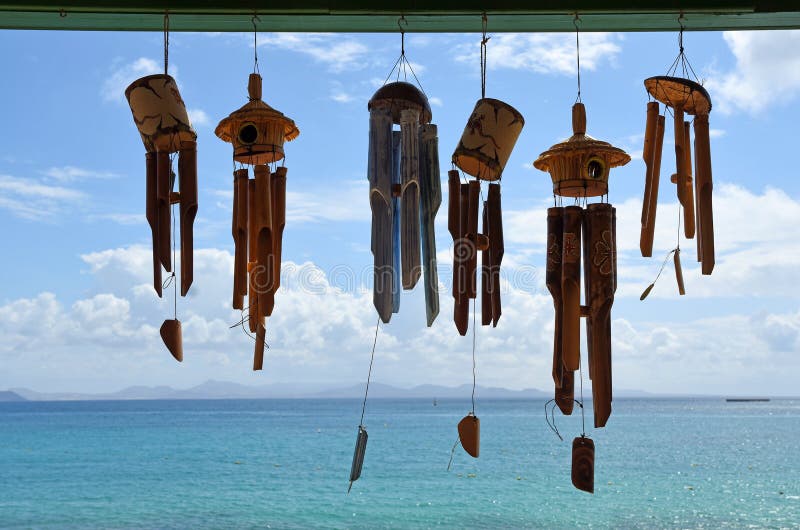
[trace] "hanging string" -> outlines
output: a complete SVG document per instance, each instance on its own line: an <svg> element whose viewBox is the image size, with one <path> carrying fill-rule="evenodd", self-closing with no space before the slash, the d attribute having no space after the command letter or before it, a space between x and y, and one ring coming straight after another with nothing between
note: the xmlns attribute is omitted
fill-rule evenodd
<svg viewBox="0 0 800 530"><path fill-rule="evenodd" d="M472 402L472 414L475 415L475 402L476 380L476 312L476 299L473 299L473 308L472 345L472 370L473 380L471 400Z"/></svg>
<svg viewBox="0 0 800 530"><path fill-rule="evenodd" d="M164 74L168 76L168 66L169 34L169 16L168 11L165 11L163 23L163 31L164 53Z"/></svg>
<svg viewBox="0 0 800 530"><path fill-rule="evenodd" d="M554 411L558 404L555 399L551 399L544 404L545 413L545 418L549 428L554 432L559 439L563 442L563 438L558 429L555 422L555 416ZM573 398L572 400L574 404L576 404L583 410L583 402ZM549 412L548 416L548 406L552 403Z"/></svg>
<svg viewBox="0 0 800 530"><path fill-rule="evenodd" d="M485 98L486 88L487 52L487 44L490 38L487 35L488 18L485 12L482 15L482 39L480 45L480 55L481 77L481 99Z"/></svg>
<svg viewBox="0 0 800 530"><path fill-rule="evenodd" d="M582 363L582 359L580 359L579 362L580 391L581 414L582 426L582 436L585 437L585 410L582 404L584 400L583 391Z"/></svg>
<svg viewBox="0 0 800 530"><path fill-rule="evenodd" d="M399 81L402 72L404 82L408 80L408 72L410 72L415 82L424 95L428 98L426 93L413 69L411 62L407 58L405 54L404 39L405 30L403 26L408 26L408 22L402 14L397 22L401 36L401 53L384 81L384 85L387 84L392 77L396 73L395 81Z"/></svg>
<svg viewBox="0 0 800 530"><path fill-rule="evenodd" d="M260 17L256 14L250 19L253 26L254 46L254 73L260 73L259 69L258 56L257 30L257 26L256 22L260 22L261 21Z"/></svg>
<svg viewBox="0 0 800 530"><path fill-rule="evenodd" d="M577 72L577 95L576 102L581 102L581 88L580 65L580 59L579 36L579 28L578 24L580 20L578 13L576 12L573 19L573 24L575 28L576 48Z"/></svg>
<svg viewBox="0 0 800 530"><path fill-rule="evenodd" d="M361 418L360 419L359 426L363 426L363 421L371 377L372 367L373 367L374 357L380 323L380 316L376 324L374 339L372 348L370 361L367 381L365 390L365 394L362 406Z"/></svg>

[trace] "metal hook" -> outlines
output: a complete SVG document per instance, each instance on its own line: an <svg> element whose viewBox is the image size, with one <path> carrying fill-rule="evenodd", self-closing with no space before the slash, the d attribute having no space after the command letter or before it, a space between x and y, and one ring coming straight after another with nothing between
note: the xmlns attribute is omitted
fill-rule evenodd
<svg viewBox="0 0 800 530"><path fill-rule="evenodd" d="M407 28L408 23L404 16L402 13L399 19L398 18L397 24L401 34L401 56L404 56L404 38L405 30L403 27L403 23Z"/></svg>
<svg viewBox="0 0 800 530"><path fill-rule="evenodd" d="M251 19L251 22L253 26L254 31L257 31L257 27L256 22L261 22L261 21L260 17L256 14L254 14Z"/></svg>
<svg viewBox="0 0 800 530"><path fill-rule="evenodd" d="M578 23L582 21L580 17L578 12L575 12L574 15L573 20L573 24L577 32L579 29Z"/></svg>

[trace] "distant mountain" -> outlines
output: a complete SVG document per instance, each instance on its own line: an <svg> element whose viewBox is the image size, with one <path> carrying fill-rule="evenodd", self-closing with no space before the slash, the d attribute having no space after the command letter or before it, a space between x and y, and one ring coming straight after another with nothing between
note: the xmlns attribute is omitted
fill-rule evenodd
<svg viewBox="0 0 800 530"><path fill-rule="evenodd" d="M12 391L0 391L0 402L13 402L28 401L24 397Z"/></svg>
<svg viewBox="0 0 800 530"><path fill-rule="evenodd" d="M132 386L116 392L92 394L86 393L42 393L24 388L14 388L0 394L0 401L12 399L3 395L15 396L16 400L49 401L175 399L223 399L308 398L328 399L345 398L361 398L364 394L365 385L361 384L345 387L325 388L320 385L283 383L254 386L215 380L209 380L201 384L185 389L177 389L167 386ZM466 399L471 396L472 386L468 384L452 387L426 384L405 388L375 382L370 384L369 393L370 398L405 399ZM553 392L529 388L521 390L511 390L507 388L476 386L475 396L480 399L550 399ZM684 397L659 395L637 390L615 389L614 397L627 398ZM591 399L591 388L583 388L587 399Z"/></svg>
<svg viewBox="0 0 800 530"><path fill-rule="evenodd" d="M251 386L230 382L210 380L199 385L185 389L177 389L167 386L132 386L113 393L43 393L24 388L14 388L12 393L23 399L35 401L172 399L249 399L272 398L352 398L363 397L365 384L341 388L335 388L320 390L320 385L298 384L276 384L257 386ZM463 385L459 387L449 387L434 385L421 385L410 388L401 388L379 383L370 383L370 398L392 398L396 399L413 398L438 399L467 397L471 395L471 385ZM476 397L501 399L514 398L547 398L550 394L534 389L527 389L518 391L499 388L477 386Z"/></svg>

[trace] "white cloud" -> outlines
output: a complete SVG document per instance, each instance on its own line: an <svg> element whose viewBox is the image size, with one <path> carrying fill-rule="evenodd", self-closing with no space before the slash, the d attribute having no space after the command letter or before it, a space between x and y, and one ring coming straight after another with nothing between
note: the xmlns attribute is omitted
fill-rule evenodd
<svg viewBox="0 0 800 530"><path fill-rule="evenodd" d="M536 73L547 74L574 75L577 71L576 60L576 44L574 34L533 34L505 33L492 36L487 48L488 52L487 64L490 69L501 68L519 70L528 70ZM581 33L581 68L591 71L596 69L605 62L612 63L621 51L620 43L623 37L618 33ZM470 64L478 64L479 48L473 43L456 46L456 60Z"/></svg>
<svg viewBox="0 0 800 530"><path fill-rule="evenodd" d="M340 90L334 90L329 98L332 100L339 103L349 103L355 100L355 97L350 94L344 92Z"/></svg>
<svg viewBox="0 0 800 530"><path fill-rule="evenodd" d="M796 52L800 45L800 30L789 31L746 31L724 32L722 36L736 59L736 65L732 71L712 74L706 84L716 109L727 114L736 111L743 111L756 114L773 104L786 103L795 99L800 92L800 55Z"/></svg>
<svg viewBox="0 0 800 530"><path fill-rule="evenodd" d="M103 83L101 91L101 95L104 101L111 102L124 102L125 98L124 94L127 87L135 80L141 77L158 73L163 72L163 66L151 58L141 57L131 62L117 67ZM175 72L170 72L173 76Z"/></svg>
<svg viewBox="0 0 800 530"><path fill-rule="evenodd" d="M308 55L315 60L326 65L330 71L335 72L358 70L365 67L369 49L366 45L350 37L344 37L333 34L319 33L271 33L259 38L259 46L270 46Z"/></svg>
<svg viewBox="0 0 800 530"><path fill-rule="evenodd" d="M86 220L90 222L101 221L110 221L125 226L129 226L145 224L146 220L144 213L108 213L104 214L94 214L87 216Z"/></svg>
<svg viewBox="0 0 800 530"><path fill-rule="evenodd" d="M209 125L210 119L208 115L204 110L200 109L188 109L187 111L191 122L193 127Z"/></svg>
<svg viewBox="0 0 800 530"><path fill-rule="evenodd" d="M211 378L257 384L279 381L318 381L343 386L363 380L376 319L371 292L359 289L348 291L334 287L325 272L311 263L285 262L274 315L268 321L267 370L262 374L251 373L252 343L240 330L227 328L240 317L230 306L233 259L229 252L202 248L195 254L195 283L188 298L179 300L178 314L183 323L185 360L182 366L174 362L162 345L157 331L162 320L172 314L171 297L156 299L151 286L150 251L144 246L104 250L84 256L98 292L67 305L50 292L11 301L0 307L0 351L5 361L0 386L32 386L41 390L47 380L49 390L80 390L76 382L89 381L93 390L113 390L132 384L187 386ZM800 368L800 312L741 314L687 321L631 322L616 311L613 326L615 387L667 392L790 393L796 390L794 376ZM451 320L452 299L446 289L441 294L441 314L432 328L424 328L424 305L420 288L403 296L401 311L379 334L374 379L396 384L438 383L453 386L471 381L470 336L459 337ZM553 306L549 295L541 291L527 291L503 285L503 315L497 328L477 327L478 383L489 386L552 388L549 366L552 360Z"/></svg>
<svg viewBox="0 0 800 530"><path fill-rule="evenodd" d="M441 98L437 97L429 97L428 99L430 104L433 106L439 106L439 107L443 106L443 102Z"/></svg>
<svg viewBox="0 0 800 530"><path fill-rule="evenodd" d="M61 182L71 182L90 179L108 179L120 177L119 175L111 172L87 169L68 165L60 167L51 167L44 171L44 174L49 177Z"/></svg>
<svg viewBox="0 0 800 530"><path fill-rule="evenodd" d="M62 213L67 206L83 201L86 197L84 193L68 187L47 184L35 179L28 179L5 175L0 175L0 208L7 210L16 216L31 220L50 221L58 214Z"/></svg>

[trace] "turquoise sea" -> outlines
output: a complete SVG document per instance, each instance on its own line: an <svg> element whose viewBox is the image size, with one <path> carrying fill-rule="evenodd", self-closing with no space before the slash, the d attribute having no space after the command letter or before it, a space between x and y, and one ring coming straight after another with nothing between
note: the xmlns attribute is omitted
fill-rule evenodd
<svg viewBox="0 0 800 530"><path fill-rule="evenodd" d="M574 490L570 482L570 440L581 432L580 414L555 419L566 441L560 442L544 421L544 400L478 400L476 411L481 420L481 456L476 461L457 448L451 471L446 470L459 419L469 410L469 401L443 400L370 400L365 421L370 436L362 476L346 494L361 401L355 400L230 400L0 403L0 528L540 528L800 528L800 400L776 400L766 403L727 403L721 399L617 399L607 428L588 432L596 444L595 495Z"/></svg>

